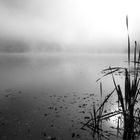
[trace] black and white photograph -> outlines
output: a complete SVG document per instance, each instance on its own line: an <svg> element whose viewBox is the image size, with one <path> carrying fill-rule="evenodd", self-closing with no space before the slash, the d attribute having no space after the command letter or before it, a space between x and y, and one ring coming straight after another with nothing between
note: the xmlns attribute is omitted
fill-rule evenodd
<svg viewBox="0 0 140 140"><path fill-rule="evenodd" d="M0 140L113 140L140 140L140 0L0 0Z"/></svg>

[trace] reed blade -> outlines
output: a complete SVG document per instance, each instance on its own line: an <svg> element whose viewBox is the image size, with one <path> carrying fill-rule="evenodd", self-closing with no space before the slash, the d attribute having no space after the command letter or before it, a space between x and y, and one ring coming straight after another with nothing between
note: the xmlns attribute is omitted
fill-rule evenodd
<svg viewBox="0 0 140 140"><path fill-rule="evenodd" d="M134 53L134 73L136 69L136 52L137 46L137 42L135 40L135 44Z"/></svg>
<svg viewBox="0 0 140 140"><path fill-rule="evenodd" d="M126 21L127 31L128 29L128 15L126 15Z"/></svg>
<svg viewBox="0 0 140 140"><path fill-rule="evenodd" d="M130 71L130 38L128 33L128 68Z"/></svg>
<svg viewBox="0 0 140 140"><path fill-rule="evenodd" d="M114 93L115 89L108 95L107 95L104 101L97 110L96 113L101 109L108 100L113 93Z"/></svg>
<svg viewBox="0 0 140 140"><path fill-rule="evenodd" d="M126 24L128 36L128 67L130 70L130 39L129 35L128 22L128 14L126 17Z"/></svg>
<svg viewBox="0 0 140 140"><path fill-rule="evenodd" d="M118 93L117 91L119 100L120 101L123 112L124 113L125 113L124 102L123 95L119 84L117 88L118 88Z"/></svg>
<svg viewBox="0 0 140 140"><path fill-rule="evenodd" d="M100 90L101 100L101 104L102 102L102 83L100 81Z"/></svg>

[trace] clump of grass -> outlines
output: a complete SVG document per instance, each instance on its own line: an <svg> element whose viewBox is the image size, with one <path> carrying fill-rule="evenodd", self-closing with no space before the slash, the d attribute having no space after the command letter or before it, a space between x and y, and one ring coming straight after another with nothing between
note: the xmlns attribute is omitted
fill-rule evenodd
<svg viewBox="0 0 140 140"><path fill-rule="evenodd" d="M115 135L112 133L111 133L108 131L103 130L102 125L104 120L105 121L106 121L112 117L116 115L120 114L120 111L115 111L107 113L103 113L105 112L104 109L105 104L107 103L109 99L113 94L115 92L115 88L110 94L107 95L103 101L102 103L102 85L100 82L100 89L101 99L101 103L97 110L96 111L95 103L93 106L93 112L90 112L91 118L85 123L81 123L84 125L80 128L84 130L85 130L86 127L91 130L93 139L95 140L96 139L100 140L103 138L101 137L108 139L109 139L109 138L110 135L117 136Z"/></svg>
<svg viewBox="0 0 140 140"><path fill-rule="evenodd" d="M128 35L128 67L126 68L118 68L120 69L113 68L112 70L111 66L109 69L112 75L112 77L115 87L118 97L118 104L120 107L122 111L124 124L123 129L124 129L123 138L124 139L126 140L127 139L131 140L135 138L135 133L136 135L135 128L135 122L136 118L134 115L135 106L137 102L138 95L140 94L139 85L139 72L140 56L140 52L137 58L137 43L135 40L134 56L134 60L132 61L130 59L130 41L129 32ZM118 71L121 69L125 70L124 71L125 83L124 82L125 90L123 95L123 90L122 92L121 87L119 84L117 85L113 74L114 70ZM128 18L126 15L126 20L127 32L128 30ZM134 62L133 63L133 65L131 68L130 62Z"/></svg>
<svg viewBox="0 0 140 140"><path fill-rule="evenodd" d="M102 129L102 121L117 115L120 114L122 115L118 117L117 131L117 135L116 135L118 138L120 131L120 121L123 120L123 137L122 135L123 140L133 140L138 136L140 135L140 109L136 107L137 105L138 100L138 96L140 93L139 83L140 79L139 77L140 67L139 68L140 62L140 49L137 57L137 43L135 40L134 54L133 59L131 62L130 41L128 23L128 16L126 16L126 25L128 34L127 38L128 42L128 65L126 68L122 67L110 67L107 69L103 70L104 73L103 77L110 75L112 76L112 78L115 88L110 94L109 93L96 111L95 106L93 108L93 113L91 113L91 119L90 119L84 124L83 124L82 128L87 127L93 132L93 138L95 137L95 133L96 133L101 136L97 138L100 139L102 138L100 137L104 137L108 139L108 134L112 135L114 135L108 132L107 132ZM103 114L104 105L106 104L110 97L114 92L115 91L116 91L118 98L118 110L109 113ZM121 86L120 84L117 84L114 75L115 72L122 73L124 77L124 91L122 91ZM100 90L102 96L102 87L100 84ZM97 80L97 81L101 79L101 78Z"/></svg>

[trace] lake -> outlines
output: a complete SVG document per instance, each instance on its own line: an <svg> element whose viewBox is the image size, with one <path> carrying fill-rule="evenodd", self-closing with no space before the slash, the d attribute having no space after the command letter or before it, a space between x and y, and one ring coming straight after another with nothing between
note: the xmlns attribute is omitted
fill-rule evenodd
<svg viewBox="0 0 140 140"><path fill-rule="evenodd" d="M102 82L103 88L103 98L115 88L110 77L104 77L101 81L97 82L95 81L102 76L101 70L108 68L110 66L122 66L126 65L127 56L124 54L105 54L83 53L47 53L45 54L30 53L26 54L0 54L0 123L0 140L42 140L46 139L49 140L53 139L62 140L71 140L76 139L91 140L92 138L88 131L79 130L82 125L81 122L86 122L88 117L90 116L89 112L92 111L92 106L94 101L98 105L100 101L100 92L99 88L100 82ZM116 82L123 82L123 80L120 76L116 76ZM111 120L108 124L115 126L115 120ZM111 103L117 98L112 97ZM115 106L110 109L115 111ZM108 104L106 107L107 108L111 107Z"/></svg>

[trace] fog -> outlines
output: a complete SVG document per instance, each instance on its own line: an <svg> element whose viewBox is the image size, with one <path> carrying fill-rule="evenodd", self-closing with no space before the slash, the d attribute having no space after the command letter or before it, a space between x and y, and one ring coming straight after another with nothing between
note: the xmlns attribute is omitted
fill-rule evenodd
<svg viewBox="0 0 140 140"><path fill-rule="evenodd" d="M129 30L131 45L136 39L139 45L139 38L140 33L139 28L140 23L139 6L138 0L62 0L0 0L0 87L0 140L16 140L23 139L28 140L35 139L40 140L44 139L48 140L53 139L62 140L64 139L69 140L78 139L89 140L93 139L92 134L82 130L81 126L91 118L93 114L98 116L98 109L95 114L94 107L98 108L104 99L109 96L108 102L104 103L101 115L118 110L118 99L115 93L110 97L110 93L114 88L114 84L110 76L104 76L105 73L101 73L102 70L116 67L120 68L127 67L127 54L123 53L127 51L127 41L126 14L129 18ZM109 134L112 133L117 134L119 123L117 116L114 116L106 120L102 119L103 136L108 130L107 138L115 138ZM116 84L120 86L123 91L125 77L118 70L118 74L114 73L113 81L115 77ZM103 76L99 83L96 81Z"/></svg>
<svg viewBox="0 0 140 140"><path fill-rule="evenodd" d="M16 46L15 44L19 44L16 47L25 46L25 48L29 47L28 51L36 51L35 47L42 46L39 44L43 44L43 51L45 50L45 46L52 46L53 50L74 51L104 52L123 52L127 42L127 33L125 25L125 16L128 15L129 17L129 30L131 37L132 41L136 40L139 41L138 37L140 33L138 27L140 22L139 17L139 4L138 0L123 0L125 1L117 0L119 1L109 0L105 1L101 0L63 0L50 0L23 0L0 0L0 42L1 40L0 46L2 48L10 44L14 44L12 46Z"/></svg>

